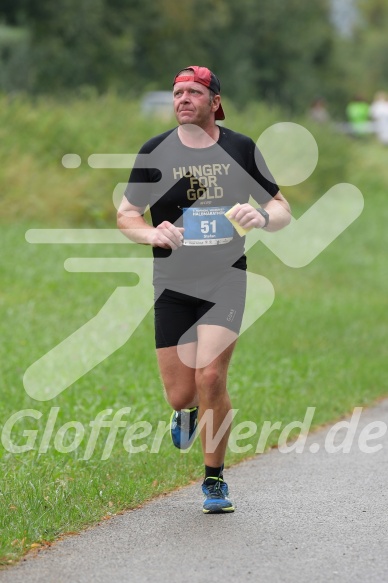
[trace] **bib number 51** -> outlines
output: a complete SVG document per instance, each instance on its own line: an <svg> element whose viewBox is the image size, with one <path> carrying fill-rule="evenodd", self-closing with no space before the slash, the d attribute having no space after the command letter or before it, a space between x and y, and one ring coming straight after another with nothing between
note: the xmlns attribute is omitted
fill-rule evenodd
<svg viewBox="0 0 388 583"><path fill-rule="evenodd" d="M202 220L201 223L200 229L203 234L206 234L210 232L214 234L216 233L216 220L208 221L210 220Z"/></svg>

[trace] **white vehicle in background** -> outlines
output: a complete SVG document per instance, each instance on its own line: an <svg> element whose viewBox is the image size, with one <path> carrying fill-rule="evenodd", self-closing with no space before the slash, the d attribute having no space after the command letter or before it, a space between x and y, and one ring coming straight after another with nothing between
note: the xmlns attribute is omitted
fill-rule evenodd
<svg viewBox="0 0 388 583"><path fill-rule="evenodd" d="M172 91L152 91L145 94L141 101L141 110L144 115L151 115L159 117L164 119L168 119L172 118L174 114L173 107L173 98Z"/></svg>

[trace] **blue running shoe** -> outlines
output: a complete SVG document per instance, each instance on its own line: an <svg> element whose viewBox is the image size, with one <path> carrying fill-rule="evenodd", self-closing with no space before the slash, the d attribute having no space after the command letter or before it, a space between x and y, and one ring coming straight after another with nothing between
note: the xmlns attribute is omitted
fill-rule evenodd
<svg viewBox="0 0 388 583"><path fill-rule="evenodd" d="M227 484L223 479L215 477L209 477L203 482L202 487L203 494L205 495L205 500L203 504L203 513L221 513L234 512L235 509L232 503L227 497L229 493Z"/></svg>
<svg viewBox="0 0 388 583"><path fill-rule="evenodd" d="M197 426L198 406L190 409L184 409L180 411L173 411L171 416L170 425L170 431L172 440L175 447L183 450L189 448L194 440Z"/></svg>

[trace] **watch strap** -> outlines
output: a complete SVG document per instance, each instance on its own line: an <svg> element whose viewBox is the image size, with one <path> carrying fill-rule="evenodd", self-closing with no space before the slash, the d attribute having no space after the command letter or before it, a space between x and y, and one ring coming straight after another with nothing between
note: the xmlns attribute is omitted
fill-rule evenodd
<svg viewBox="0 0 388 583"><path fill-rule="evenodd" d="M269 222L269 218L270 218L268 213L262 208L257 208L257 211L262 215L265 220L265 223L263 227L261 228L264 228L268 226Z"/></svg>

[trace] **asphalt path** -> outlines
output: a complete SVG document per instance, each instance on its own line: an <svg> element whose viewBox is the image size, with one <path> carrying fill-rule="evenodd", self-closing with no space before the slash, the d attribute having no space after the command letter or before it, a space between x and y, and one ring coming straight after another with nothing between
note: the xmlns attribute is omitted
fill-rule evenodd
<svg viewBox="0 0 388 583"><path fill-rule="evenodd" d="M378 406L362 411L353 439L349 428L342 428L331 442L329 433L334 424L309 435L302 452L281 453L277 448L227 470L225 474L237 511L232 515L203 515L202 510L202 497L199 483L158 498L143 507L115 517L75 536L69 536L38 553L32 553L16 566L0 571L0 582L5 583L160 583L192 583L208 581L237 582L302 583L337 582L388 582L388 400L384 400ZM351 445L349 453L330 451L344 443L346 435ZM365 450L373 447L379 450L372 453Z"/></svg>

